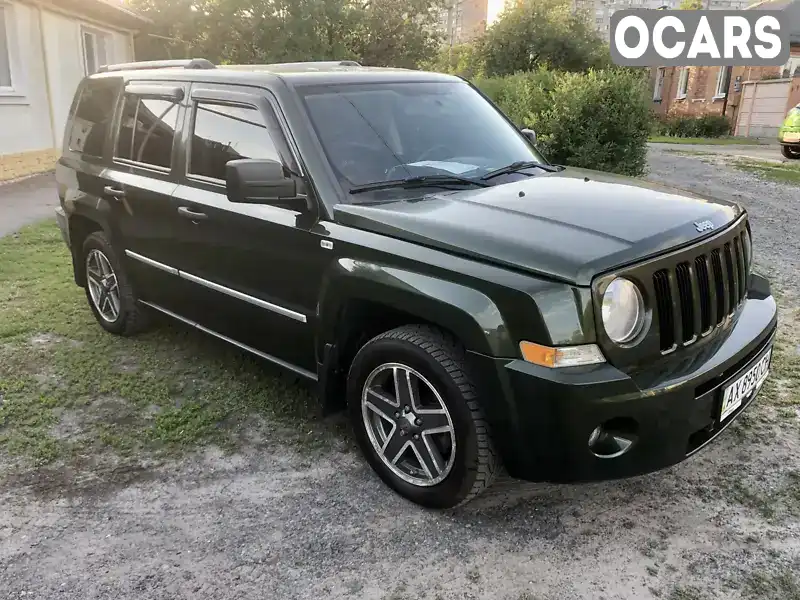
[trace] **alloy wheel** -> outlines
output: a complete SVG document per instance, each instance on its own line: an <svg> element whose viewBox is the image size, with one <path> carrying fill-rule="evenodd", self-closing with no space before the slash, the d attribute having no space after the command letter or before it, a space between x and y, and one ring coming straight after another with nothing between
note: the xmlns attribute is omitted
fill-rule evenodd
<svg viewBox="0 0 800 600"><path fill-rule="evenodd" d="M92 303L100 317L107 322L112 323L118 319L121 307L119 288L117 278L109 260L103 252L97 249L91 249L87 255L86 266L87 282Z"/></svg>
<svg viewBox="0 0 800 600"><path fill-rule="evenodd" d="M367 378L362 392L361 405L363 422L371 444L382 461L396 476L413 485L424 487L436 485L445 479L453 467L456 450L456 439L452 418L440 394L426 378L410 367L397 363L386 363L374 369Z"/></svg>

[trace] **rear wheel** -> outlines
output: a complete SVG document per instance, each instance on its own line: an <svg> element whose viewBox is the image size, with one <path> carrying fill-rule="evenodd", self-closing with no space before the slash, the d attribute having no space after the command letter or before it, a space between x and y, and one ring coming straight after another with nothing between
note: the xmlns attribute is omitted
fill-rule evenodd
<svg viewBox="0 0 800 600"><path fill-rule="evenodd" d="M781 152L784 157L788 159L800 159L800 146L793 146L781 145Z"/></svg>
<svg viewBox="0 0 800 600"><path fill-rule="evenodd" d="M147 323L147 315L144 308L139 304L129 279L110 241L103 232L92 232L85 240L83 246L83 264L85 271L87 300L96 319L101 326L108 331L116 334L131 335L143 329Z"/></svg>
<svg viewBox="0 0 800 600"><path fill-rule="evenodd" d="M367 460L383 481L403 496L421 505L436 508L448 508L470 500L490 485L499 468L499 460L491 442L488 427L478 401L477 391L468 373L465 351L455 341L436 329L424 326L405 326L375 337L362 348L353 361L348 380L348 407L357 440Z"/></svg>

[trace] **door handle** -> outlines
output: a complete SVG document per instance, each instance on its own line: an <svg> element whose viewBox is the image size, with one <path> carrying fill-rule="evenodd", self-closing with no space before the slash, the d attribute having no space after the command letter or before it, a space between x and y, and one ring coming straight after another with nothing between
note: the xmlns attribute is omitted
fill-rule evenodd
<svg viewBox="0 0 800 600"><path fill-rule="evenodd" d="M208 215L205 213L192 211L192 210L186 207L178 207L178 214L182 217L195 221L200 220L204 220L208 218Z"/></svg>
<svg viewBox="0 0 800 600"><path fill-rule="evenodd" d="M120 198L125 196L126 194L125 190L118 189L110 185L104 187L104 194Z"/></svg>

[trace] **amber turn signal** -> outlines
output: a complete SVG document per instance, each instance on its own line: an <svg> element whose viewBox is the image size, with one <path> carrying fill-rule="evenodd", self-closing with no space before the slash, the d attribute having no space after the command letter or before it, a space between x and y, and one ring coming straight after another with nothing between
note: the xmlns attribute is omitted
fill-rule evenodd
<svg viewBox="0 0 800 600"><path fill-rule="evenodd" d="M596 344L589 344L577 346L551 347L525 341L521 341L519 346L523 357L527 362L550 368L597 364L605 362L605 358Z"/></svg>

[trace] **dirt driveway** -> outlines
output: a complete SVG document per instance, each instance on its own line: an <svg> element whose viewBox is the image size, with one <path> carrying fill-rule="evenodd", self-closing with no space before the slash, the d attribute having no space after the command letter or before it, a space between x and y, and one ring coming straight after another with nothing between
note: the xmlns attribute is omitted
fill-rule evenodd
<svg viewBox="0 0 800 600"><path fill-rule="evenodd" d="M660 153L665 152L687 150L692 152L703 153L707 153L724 157L731 157L748 158L756 160L769 160L780 161L787 160L782 157L779 144L773 143L754 145L749 144L745 145L736 144L724 145L691 145L664 143L650 143L650 149Z"/></svg>
<svg viewBox="0 0 800 600"><path fill-rule="evenodd" d="M172 460L126 459L125 444L117 444L113 461L99 464L82 454L82 462L53 459L36 469L0 452L0 597L128 600L149 598L278 599L367 598L400 599L636 599L699 600L717 598L796 600L800 597L800 418L797 392L800 356L796 338L800 323L790 292L797 288L800 230L800 188L763 182L753 176L652 149L650 179L742 201L753 216L757 264L772 272L785 295L781 344L775 360L776 372L757 405L714 445L693 459L664 472L624 481L578 486L537 485L503 481L467 507L448 512L426 512L389 492L362 462L340 422L303 418L294 425L263 417L237 425L235 448L207 445ZM34 357L58 345L57 359L74 368L80 355L90 352L89 344L63 334L36 334L25 339ZM112 360L128 387L152 385L151 363ZM71 445L80 443L74 405L48 427L51 434ZM23 347L3 355L0 334L0 402ZM78 292L69 292L76 305L42 312L42 319L58 319L62 309L71 321L86 319ZM30 376L45 383L55 403L57 388L72 384L44 368ZM186 333L196 361L216 343ZM153 335L134 343L149 353L168 343ZM213 360L235 375L238 363L227 354ZM114 413L104 413L122 428L136 425ZM162 394L137 400L149 410ZM106 389L106 410L123 411L123 402L109 403ZM0 332L16 330L0 316ZM313 437L319 443L297 444L296 439ZM226 384L234 394L237 381L230 377Z"/></svg>

